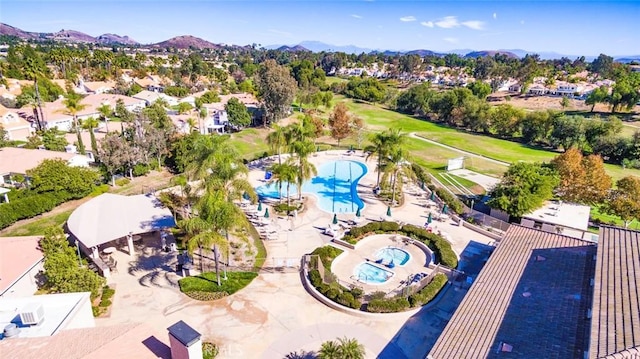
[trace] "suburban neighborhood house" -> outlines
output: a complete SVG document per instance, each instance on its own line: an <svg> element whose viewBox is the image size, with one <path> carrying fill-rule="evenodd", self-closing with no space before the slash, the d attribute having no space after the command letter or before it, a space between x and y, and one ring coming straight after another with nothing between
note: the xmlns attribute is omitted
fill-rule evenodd
<svg viewBox="0 0 640 359"><path fill-rule="evenodd" d="M19 297L24 297L33 295L38 290L37 279L36 277L43 268L43 254L39 247L38 243L41 237L37 236L28 236L24 237L0 237L0 244L3 248L0 252L0 298Z"/></svg>
<svg viewBox="0 0 640 359"><path fill-rule="evenodd" d="M3 185L14 185L12 176L17 174L25 176L28 170L37 167L44 159L54 159L59 158L67 161L70 166L84 167L88 167L91 161L87 156L73 153L33 149L28 149L12 147L0 148L0 176Z"/></svg>
<svg viewBox="0 0 640 359"><path fill-rule="evenodd" d="M0 124L4 129L7 133L7 139L13 141L26 141L29 136L35 132L33 128L29 122L22 118L20 116L16 111L8 109L0 104Z"/></svg>
<svg viewBox="0 0 640 359"><path fill-rule="evenodd" d="M178 105L181 101L175 97L167 95L161 92L150 91L148 90L144 90L132 96L134 98L145 102L146 106L152 105L154 103L159 99L166 101L169 106L173 106Z"/></svg>

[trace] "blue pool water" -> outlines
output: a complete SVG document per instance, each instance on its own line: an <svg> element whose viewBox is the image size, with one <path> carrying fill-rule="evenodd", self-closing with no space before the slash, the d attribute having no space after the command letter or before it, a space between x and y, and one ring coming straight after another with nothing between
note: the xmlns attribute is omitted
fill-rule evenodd
<svg viewBox="0 0 640 359"><path fill-rule="evenodd" d="M315 194L318 200L318 206L325 211L332 213L354 213L360 208L361 210L364 206L363 202L359 197L357 191L357 184L361 177L367 172L367 168L363 163L356 161L345 161L334 161L325 163L317 167L317 176L303 183L302 188L302 192ZM256 191L261 198L279 198L278 191L278 184L274 182L256 188ZM297 186L291 183L289 191L292 197L297 195ZM283 182L281 194L283 198L287 196L287 184Z"/></svg>
<svg viewBox="0 0 640 359"><path fill-rule="evenodd" d="M364 262L355 267L354 271L354 275L355 279L365 283L372 284L380 284L384 283L390 279L394 274L394 272L378 267L368 262Z"/></svg>
<svg viewBox="0 0 640 359"><path fill-rule="evenodd" d="M402 249L394 247L387 247L381 249L377 251L374 257L378 260L382 259L382 263L386 265L392 261L395 265L402 266L408 262L410 258L410 254Z"/></svg>

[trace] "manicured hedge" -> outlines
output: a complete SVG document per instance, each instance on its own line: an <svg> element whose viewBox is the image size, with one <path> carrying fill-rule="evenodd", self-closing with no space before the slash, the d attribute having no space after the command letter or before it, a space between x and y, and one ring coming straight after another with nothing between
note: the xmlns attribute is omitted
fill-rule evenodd
<svg viewBox="0 0 640 359"><path fill-rule="evenodd" d="M310 254L314 255L318 255L320 258L324 267L328 270L330 269L332 261L339 255L344 251L333 246L327 245L328 246L318 247Z"/></svg>
<svg viewBox="0 0 640 359"><path fill-rule="evenodd" d="M459 215L464 214L464 205L458 198L454 196L446 190L438 187L429 186L430 189L434 190L438 198L439 198L454 212Z"/></svg>
<svg viewBox="0 0 640 359"><path fill-rule="evenodd" d="M396 222L372 222L363 226L351 228L348 234L341 239L352 244L356 243L366 235L372 233L387 233L391 232L403 234L420 241L427 245L435 253L435 261L450 268L456 268L458 264L457 254L452 250L451 245L447 240L436 234L428 232L423 228L412 225L404 225L401 229Z"/></svg>
<svg viewBox="0 0 640 359"><path fill-rule="evenodd" d="M378 313L391 313L398 312L406 310L410 307L410 303L406 298L402 297L394 297L396 298L384 299L373 299L368 303L367 308L367 312Z"/></svg>
<svg viewBox="0 0 640 359"><path fill-rule="evenodd" d="M427 285L421 290L413 295L409 296L409 302L412 308L413 307L421 306L429 302L435 298L445 285L448 280L446 275L442 273L437 273L428 285Z"/></svg>
<svg viewBox="0 0 640 359"><path fill-rule="evenodd" d="M358 288L351 289L351 290L336 283L327 284L323 282L319 271L315 269L309 272L309 279L312 285L322 294L329 299L341 305L355 309L359 309L361 305L359 299L362 295L362 290Z"/></svg>
<svg viewBox="0 0 640 359"><path fill-rule="evenodd" d="M36 193L30 192L30 194L20 196L14 199L10 199L10 203L4 203L0 205L0 229L5 228L19 220L33 217L51 210L58 205L70 199L70 195L64 192L56 192Z"/></svg>

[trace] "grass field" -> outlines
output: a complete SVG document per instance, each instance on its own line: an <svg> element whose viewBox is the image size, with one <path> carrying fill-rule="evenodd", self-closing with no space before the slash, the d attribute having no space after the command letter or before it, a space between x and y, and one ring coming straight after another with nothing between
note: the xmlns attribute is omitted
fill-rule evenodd
<svg viewBox="0 0 640 359"><path fill-rule="evenodd" d="M232 145L240 152L244 159L251 159L260 155L269 150L265 140L268 130L260 128L249 128L237 133L234 133L229 140Z"/></svg>
<svg viewBox="0 0 640 359"><path fill-rule="evenodd" d="M606 223L611 224L615 222L615 226L624 227L624 223L619 217L606 214L601 212L594 206L591 210L590 216L592 220L599 220ZM629 224L628 228L637 230L640 229L640 221L634 220Z"/></svg>
<svg viewBox="0 0 640 359"><path fill-rule="evenodd" d="M44 217L36 220L13 229L2 233L3 236L31 236L42 235L47 228L54 226L62 226L67 220L73 211L71 210L63 212L50 216L46 216L46 212Z"/></svg>
<svg viewBox="0 0 640 359"><path fill-rule="evenodd" d="M367 124L372 131L379 131L388 128L399 128L404 132L409 133L413 132L422 137L453 147L504 162L511 163L522 161L549 161L560 153L531 147L524 144L477 134L469 133L415 118L376 106L350 100L338 98L345 101L351 112L361 117ZM457 152L445 149L432 154L433 146L425 142L420 142L409 146L415 156L421 157L431 163L428 167L433 168L433 162L442 161L440 166L444 166L448 158L461 156ZM492 175L501 175L506 168L496 171L496 163L489 167L487 162L477 158L470 158L470 169ZM605 164L605 168L614 181L628 175L640 176L640 170L626 169L616 165ZM428 153L420 155L423 151Z"/></svg>

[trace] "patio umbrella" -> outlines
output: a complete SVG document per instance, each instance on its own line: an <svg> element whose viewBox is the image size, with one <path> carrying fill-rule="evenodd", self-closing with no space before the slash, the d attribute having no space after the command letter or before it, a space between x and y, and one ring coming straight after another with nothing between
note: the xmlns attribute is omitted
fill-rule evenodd
<svg viewBox="0 0 640 359"><path fill-rule="evenodd" d="M427 223L430 224L431 224L433 220L432 218L432 214L430 213L428 214Z"/></svg>
<svg viewBox="0 0 640 359"><path fill-rule="evenodd" d="M260 201L257 208L258 211L262 211L262 205Z"/></svg>
<svg viewBox="0 0 640 359"><path fill-rule="evenodd" d="M386 213L387 218L388 217L391 217L391 209L389 205Z"/></svg>
<svg viewBox="0 0 640 359"><path fill-rule="evenodd" d="M430 196L430 200L435 201L435 193L436 192L432 191Z"/></svg>
<svg viewBox="0 0 640 359"><path fill-rule="evenodd" d="M355 215L357 217L361 217L361 212L360 208L358 208Z"/></svg>
<svg viewBox="0 0 640 359"><path fill-rule="evenodd" d="M334 213L333 220L332 219L332 224L338 224L337 214Z"/></svg>
<svg viewBox="0 0 640 359"><path fill-rule="evenodd" d="M445 203L442 210L442 211L443 214L447 214L448 212L448 207Z"/></svg>
<svg viewBox="0 0 640 359"><path fill-rule="evenodd" d="M269 218L269 214L268 207L265 211L264 218Z"/></svg>

